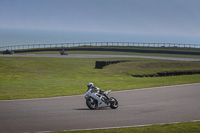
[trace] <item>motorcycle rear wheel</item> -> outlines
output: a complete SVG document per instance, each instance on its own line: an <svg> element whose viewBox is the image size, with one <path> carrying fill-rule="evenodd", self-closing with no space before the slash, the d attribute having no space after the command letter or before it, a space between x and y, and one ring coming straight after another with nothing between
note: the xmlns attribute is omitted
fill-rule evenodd
<svg viewBox="0 0 200 133"><path fill-rule="evenodd" d="M111 102L110 103L110 108L114 109L118 108L118 102L115 98L111 97L110 98Z"/></svg>
<svg viewBox="0 0 200 133"><path fill-rule="evenodd" d="M98 103L95 99L92 104L89 98L88 100L87 98L86 102L86 106L87 104L88 108L94 110L98 108Z"/></svg>

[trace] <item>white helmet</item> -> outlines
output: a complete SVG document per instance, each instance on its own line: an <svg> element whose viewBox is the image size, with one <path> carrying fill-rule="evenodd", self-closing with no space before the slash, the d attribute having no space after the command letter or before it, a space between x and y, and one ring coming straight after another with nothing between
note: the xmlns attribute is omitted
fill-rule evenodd
<svg viewBox="0 0 200 133"><path fill-rule="evenodd" d="M93 87L93 83L88 83L87 86L88 88Z"/></svg>

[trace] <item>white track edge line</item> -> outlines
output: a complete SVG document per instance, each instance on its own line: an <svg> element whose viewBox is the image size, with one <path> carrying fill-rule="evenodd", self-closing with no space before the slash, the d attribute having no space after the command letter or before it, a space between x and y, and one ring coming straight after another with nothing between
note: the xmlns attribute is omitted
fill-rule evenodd
<svg viewBox="0 0 200 133"><path fill-rule="evenodd" d="M185 86L196 85L200 85L200 83L192 83L188 84L182 84L176 85L162 86L154 87L146 88L136 89L124 90L118 91L114 91L111 93L120 92L124 92L137 91L147 90L156 89L166 88L177 87Z"/></svg>
<svg viewBox="0 0 200 133"><path fill-rule="evenodd" d="M159 125L172 124L182 123L189 122L199 122L200 120L190 120L192 121L187 121L177 122L163 123L149 124L139 125L127 126L123 126L109 127L95 128L82 129L78 129L66 130L61 130L64 131L86 131L93 130L108 129L115 129L124 128L139 127L151 126L155 125ZM56 131L38 131L36 132L43 133L54 132ZM25 132L23 133L27 133L29 132Z"/></svg>

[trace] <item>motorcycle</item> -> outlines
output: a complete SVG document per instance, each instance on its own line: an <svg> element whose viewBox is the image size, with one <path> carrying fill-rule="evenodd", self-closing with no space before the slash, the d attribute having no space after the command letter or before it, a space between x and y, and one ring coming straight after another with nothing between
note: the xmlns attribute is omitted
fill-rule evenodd
<svg viewBox="0 0 200 133"><path fill-rule="evenodd" d="M68 54L65 50L61 50L63 51L60 51L60 55L68 55Z"/></svg>
<svg viewBox="0 0 200 133"><path fill-rule="evenodd" d="M89 91L88 89L85 95L86 103L86 104L88 107L88 108L93 110L104 107L109 107L113 109L116 109L118 106L118 102L114 97L110 97L109 99L108 95L111 91L111 90L103 92L102 94L96 93L98 92L93 92L92 88L91 90L90 88Z"/></svg>

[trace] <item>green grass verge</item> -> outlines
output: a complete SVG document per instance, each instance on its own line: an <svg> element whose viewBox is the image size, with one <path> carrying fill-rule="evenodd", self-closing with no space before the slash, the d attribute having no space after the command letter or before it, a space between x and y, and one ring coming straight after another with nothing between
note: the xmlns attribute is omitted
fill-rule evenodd
<svg viewBox="0 0 200 133"><path fill-rule="evenodd" d="M51 132L54 133L199 133L200 131L200 122L184 122L182 123L171 124L157 125L147 126L135 127L125 128L107 129L91 130L73 131L63 131Z"/></svg>
<svg viewBox="0 0 200 133"><path fill-rule="evenodd" d="M131 76L131 74L140 73L151 73L159 71L188 70L200 70L200 62L171 61L153 60L147 59L123 58L98 59L76 58L48 58L26 57L0 57L0 100L21 99L37 98L62 96L79 94L83 94L86 90L86 86L88 82L92 82L101 89L106 90L112 89L112 91L134 89L150 87L170 85L190 83L195 83L200 81L200 75L193 75L175 76L165 77L143 78L136 78ZM138 60L140 61L128 62L120 63L107 66L103 69L94 69L96 59L97 60L123 60L121 59L129 60Z"/></svg>

